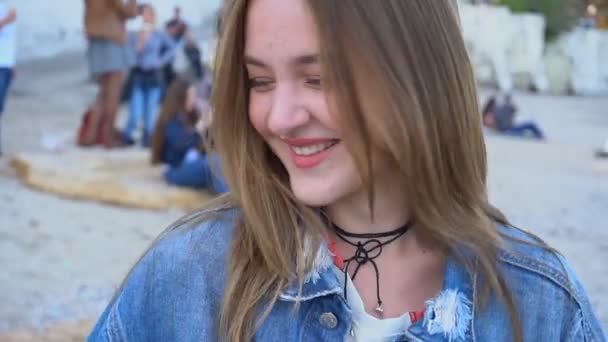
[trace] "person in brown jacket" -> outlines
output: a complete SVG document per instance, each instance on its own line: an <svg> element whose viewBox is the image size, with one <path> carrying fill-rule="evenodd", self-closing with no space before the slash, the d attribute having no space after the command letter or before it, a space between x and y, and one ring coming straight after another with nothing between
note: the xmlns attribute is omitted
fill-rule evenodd
<svg viewBox="0 0 608 342"><path fill-rule="evenodd" d="M137 0L85 0L85 27L88 44L87 58L91 74L97 81L99 88L96 103L89 112L89 117L83 121L84 132L79 141L81 145L92 145L100 143L109 148L120 146L121 142L120 136L116 133L115 122L120 100L120 94L125 72L132 66L134 57L127 44L128 38L126 28L126 21L137 15Z"/></svg>

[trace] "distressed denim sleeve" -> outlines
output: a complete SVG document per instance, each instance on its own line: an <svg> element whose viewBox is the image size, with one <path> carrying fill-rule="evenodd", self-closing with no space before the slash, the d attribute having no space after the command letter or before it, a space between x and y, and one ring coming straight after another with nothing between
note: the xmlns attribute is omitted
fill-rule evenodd
<svg viewBox="0 0 608 342"><path fill-rule="evenodd" d="M227 211L222 214L195 214L179 221L158 238L131 271L112 302L103 313L88 339L89 342L106 341L152 342L159 341L218 341L216 330L227 273L228 256L227 252L231 241L234 215ZM196 217L205 216L200 223Z"/></svg>
<svg viewBox="0 0 608 342"><path fill-rule="evenodd" d="M580 330L583 338L571 340L574 341L580 341L593 342L595 341L606 342L607 338L606 332L602 331L599 321L592 311L585 312L585 310L581 310L581 317L577 324L581 327L576 327L572 330Z"/></svg>
<svg viewBox="0 0 608 342"><path fill-rule="evenodd" d="M586 320L581 309L580 309L574 317L572 324L568 332L568 335L564 337L563 342L595 342L597 341L602 342L606 342L606 335L602 331L596 319L593 316L591 322Z"/></svg>
<svg viewBox="0 0 608 342"><path fill-rule="evenodd" d="M107 307L103 313L90 334L87 339L87 342L110 342L125 341L124 335L116 314L116 305L112 302Z"/></svg>
<svg viewBox="0 0 608 342"><path fill-rule="evenodd" d="M568 332L564 338L567 341L606 342L606 333L602 331L602 328L599 320L595 314L586 291L579 279L567 261L563 258L561 258L563 264L567 272L573 290L576 296L577 305L574 311L572 322L570 327L568 327Z"/></svg>
<svg viewBox="0 0 608 342"><path fill-rule="evenodd" d="M99 319L96 325L88 338L87 342L98 342L106 341L110 342L131 341L149 341L158 340L149 336L153 331L153 322L146 319L149 315L149 311L153 310L155 302L150 300L150 295L155 293L154 288L159 281L158 268L169 268L160 262L159 256L163 251L153 245L135 265L114 297Z"/></svg>
<svg viewBox="0 0 608 342"><path fill-rule="evenodd" d="M140 265L136 266L121 290L106 308L88 337L86 342L101 342L144 341L148 341L146 335L148 331L144 321L139 318L145 317L145 305L142 305L141 298L143 294L145 298L145 291L141 285L142 275L145 274L145 266ZM124 325L123 318L129 323L129 329Z"/></svg>

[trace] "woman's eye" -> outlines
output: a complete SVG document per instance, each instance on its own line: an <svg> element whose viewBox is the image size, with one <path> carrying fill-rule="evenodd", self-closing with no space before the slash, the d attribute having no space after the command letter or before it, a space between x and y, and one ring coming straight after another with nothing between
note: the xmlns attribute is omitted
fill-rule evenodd
<svg viewBox="0 0 608 342"><path fill-rule="evenodd" d="M272 80L265 78L252 78L248 80L248 83L249 89L260 92L271 90L273 85L274 84Z"/></svg>
<svg viewBox="0 0 608 342"><path fill-rule="evenodd" d="M320 77L307 77L305 83L306 81L306 84L315 88L320 88L322 84L321 79Z"/></svg>

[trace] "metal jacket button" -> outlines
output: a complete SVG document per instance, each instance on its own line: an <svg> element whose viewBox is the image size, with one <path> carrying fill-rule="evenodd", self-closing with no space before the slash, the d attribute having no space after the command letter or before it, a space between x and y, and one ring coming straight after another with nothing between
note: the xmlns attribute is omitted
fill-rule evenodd
<svg viewBox="0 0 608 342"><path fill-rule="evenodd" d="M338 322L337 318L336 317L333 313L327 312L326 313L322 313L319 319L321 325L325 328L329 329L333 329L337 326Z"/></svg>

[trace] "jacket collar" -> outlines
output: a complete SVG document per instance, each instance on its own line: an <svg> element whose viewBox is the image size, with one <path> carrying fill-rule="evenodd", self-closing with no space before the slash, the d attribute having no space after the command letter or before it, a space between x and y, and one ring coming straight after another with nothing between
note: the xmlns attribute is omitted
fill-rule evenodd
<svg viewBox="0 0 608 342"><path fill-rule="evenodd" d="M282 293L279 298L286 301L295 301L299 299L301 301L306 301L333 294L342 294L343 291L336 273L332 268L337 267L333 263L332 255L326 243L324 241L317 252L313 269L305 278L300 296L298 296L299 284L296 278Z"/></svg>
<svg viewBox="0 0 608 342"><path fill-rule="evenodd" d="M474 307L474 298L476 274L471 275L463 265L452 256L448 255L445 262L444 273L444 280L441 292L434 299L427 300L424 319L411 326L404 334L412 340L429 341L465 341L472 340L472 319ZM334 294L343 294L343 289L335 271L331 253L324 242L317 254L314 270L305 279L300 297L298 294L299 286L297 280L293 281L282 293L279 298L284 301L308 301Z"/></svg>

